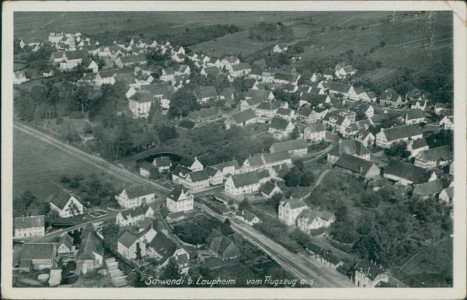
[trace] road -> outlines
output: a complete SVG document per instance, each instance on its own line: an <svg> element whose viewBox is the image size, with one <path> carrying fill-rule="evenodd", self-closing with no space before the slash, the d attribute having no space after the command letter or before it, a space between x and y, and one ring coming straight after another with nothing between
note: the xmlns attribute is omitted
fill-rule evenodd
<svg viewBox="0 0 467 300"><path fill-rule="evenodd" d="M329 146L322 150L316 153L314 153L314 157L310 159L304 160L302 161L306 164L307 164L311 162L315 161L321 158L329 152L335 145L336 144L331 143Z"/></svg>
<svg viewBox="0 0 467 300"><path fill-rule="evenodd" d="M117 166L101 158L83 151L75 147L39 131L26 125L15 122L14 124L14 128L20 130L37 138L79 159L84 162L91 164L109 174L126 182L134 183L147 184L153 186L158 192L159 198L170 192L169 189L157 183L139 176Z"/></svg>
<svg viewBox="0 0 467 300"><path fill-rule="evenodd" d="M301 200L303 200L309 197L316 187L320 184L322 180L330 170L331 169L327 169L323 172L322 172L313 186L308 193L301 198Z"/></svg>
<svg viewBox="0 0 467 300"><path fill-rule="evenodd" d="M290 272L299 279L312 279L314 283L312 287L354 287L351 281L344 275L331 268L327 267L316 261L307 255L293 253L251 227L230 218L231 228L240 234L250 242L262 250L286 270ZM211 216L223 221L226 217L218 214L204 205L199 203L195 203L196 207L202 210Z"/></svg>

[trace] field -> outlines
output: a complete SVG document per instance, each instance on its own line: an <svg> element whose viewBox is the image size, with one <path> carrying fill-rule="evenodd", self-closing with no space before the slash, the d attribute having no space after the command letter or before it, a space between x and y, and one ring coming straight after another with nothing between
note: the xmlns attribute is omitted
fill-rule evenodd
<svg viewBox="0 0 467 300"><path fill-rule="evenodd" d="M94 172L104 179L110 181L117 186L122 185L122 182L112 177L106 173L103 174L101 170L90 164L84 162L62 151L57 149L42 141L35 138L30 135L14 129L13 146L14 151L13 158L13 192L14 196L21 194L24 190L29 189L40 199L45 199L51 194L57 191L59 188L58 182L61 175L88 174Z"/></svg>

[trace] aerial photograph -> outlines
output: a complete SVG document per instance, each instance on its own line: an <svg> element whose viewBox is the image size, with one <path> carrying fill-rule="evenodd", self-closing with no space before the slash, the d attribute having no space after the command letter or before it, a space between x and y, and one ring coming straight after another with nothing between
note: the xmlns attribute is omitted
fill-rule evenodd
<svg viewBox="0 0 467 300"><path fill-rule="evenodd" d="M104 11L14 12L13 136L12 263L12 284L14 288L180 288L410 288L453 287L454 102L453 11Z"/></svg>

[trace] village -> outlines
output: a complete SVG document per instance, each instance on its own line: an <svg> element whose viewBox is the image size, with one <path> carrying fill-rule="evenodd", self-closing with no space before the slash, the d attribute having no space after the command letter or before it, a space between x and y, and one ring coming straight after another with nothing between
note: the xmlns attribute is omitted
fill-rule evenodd
<svg viewBox="0 0 467 300"><path fill-rule="evenodd" d="M81 33L64 33L59 30L50 33L46 41L17 40L19 52L36 53L45 48L52 49L47 65L41 72L22 70L14 72L14 85L20 88L29 82L70 75L68 80L77 89L86 88L88 98L113 86L122 86L127 107L118 107L118 114L143 123L157 119L190 136L190 131L219 126L226 136L247 133L254 140L269 141L244 155L242 160L232 157L214 158L216 144L207 140L200 145L207 151L198 155L187 155L169 142L148 147L129 162L122 159L115 162L117 167L132 173L140 183L126 186L116 192L110 205L91 205L82 199L79 190L65 186L45 200L49 206L47 215L25 214L14 218L15 274L18 286L52 286L78 284L82 286L144 286L145 277L176 279L184 277L213 279L233 271L227 278L237 278L235 272L255 278L273 269L277 277L290 278L305 274L292 264L278 259L279 251L260 245L260 237L294 255L305 255L308 263L348 287L397 287L410 285L399 273L391 272L389 263L348 245L355 242L336 238L345 234L347 218L368 216L378 209L389 209L403 200L410 204L411 226L420 220L414 208L435 203L443 212L443 222L451 223L454 180L452 140L454 125L452 105L440 103L427 92L417 88L400 95L391 85L379 93L353 83L359 75L358 66L344 60L323 70L309 70L306 76L289 63L273 68L263 58L250 62L235 56L215 57L164 41L132 38L105 45ZM368 197L357 204L342 194L330 204L324 203L320 195L332 195L348 179ZM301 59L299 54L291 54L292 43L278 43L265 50L272 57L290 54L292 61ZM316 280L318 286L330 285L324 277ZM429 238L424 237L415 243L421 247ZM342 214L342 205L350 212ZM86 139L96 139L96 132ZM96 150L95 157L105 156Z"/></svg>

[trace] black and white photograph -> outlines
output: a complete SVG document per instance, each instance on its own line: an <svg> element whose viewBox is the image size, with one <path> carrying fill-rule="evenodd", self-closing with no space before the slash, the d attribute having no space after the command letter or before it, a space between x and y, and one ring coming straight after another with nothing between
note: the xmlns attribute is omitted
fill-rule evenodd
<svg viewBox="0 0 467 300"><path fill-rule="evenodd" d="M465 6L464 2L402 3L364 3L370 7L328 3L228 2L151 2L90 2L20 1L4 6L2 57L2 114L2 294L7 300L32 296L31 291L40 298L79 298L75 291L85 290L83 297L128 298L242 299L333 298L418 298L457 299L465 297L465 126L466 103L465 92Z"/></svg>

